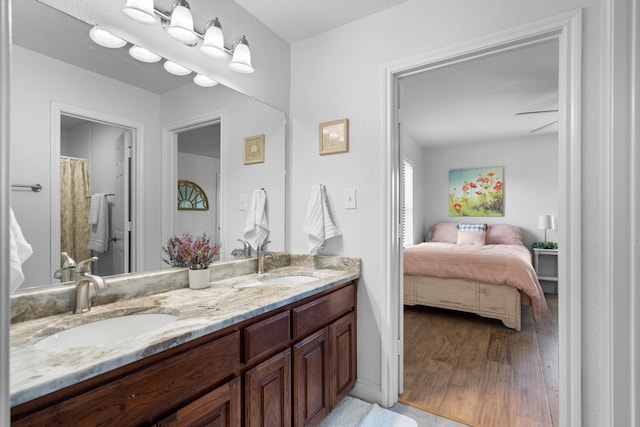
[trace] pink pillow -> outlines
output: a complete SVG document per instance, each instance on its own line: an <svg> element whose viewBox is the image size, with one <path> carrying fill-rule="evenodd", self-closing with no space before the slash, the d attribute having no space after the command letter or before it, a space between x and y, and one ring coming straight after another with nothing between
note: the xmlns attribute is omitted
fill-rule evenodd
<svg viewBox="0 0 640 427"><path fill-rule="evenodd" d="M456 243L458 238L458 232L457 223L451 222L441 222L433 224L430 228L430 231L433 235L429 241L434 242L441 242Z"/></svg>
<svg viewBox="0 0 640 427"><path fill-rule="evenodd" d="M458 231L457 242L458 245L466 245L481 246L485 245L485 238L486 232L482 231Z"/></svg>
<svg viewBox="0 0 640 427"><path fill-rule="evenodd" d="M508 224L489 224L486 234L486 244L524 245L521 229L517 226Z"/></svg>

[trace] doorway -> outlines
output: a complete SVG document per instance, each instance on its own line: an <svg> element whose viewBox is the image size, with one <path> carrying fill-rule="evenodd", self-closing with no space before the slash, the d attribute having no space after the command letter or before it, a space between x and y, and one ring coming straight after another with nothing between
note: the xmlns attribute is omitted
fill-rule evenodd
<svg viewBox="0 0 640 427"><path fill-rule="evenodd" d="M62 183L61 170L68 167L68 163L85 163L87 176L85 188L71 191L72 196L77 197L81 190L87 193L80 196L85 202L80 223L89 223L86 230L90 245L88 251L84 241L78 245L80 251L74 259L77 263L94 255L99 259L93 263L92 268L95 273L104 276L139 271L142 231L139 223L142 207L139 185L140 179L140 162L138 138L142 130L142 125L132 121L73 106L54 103L52 105L52 137L51 172L52 194L62 194L67 184ZM64 205L59 197L51 197L51 270L59 269L61 264L61 252L68 252L66 235L70 233L68 227L63 231L61 219L67 212L74 209ZM93 195L99 196L102 218L91 223L89 219L89 212ZM73 225L69 229L81 228ZM91 216L97 216L95 210Z"/></svg>
<svg viewBox="0 0 640 427"><path fill-rule="evenodd" d="M559 178L559 222L565 225L559 231L558 240L562 242L565 249L559 257L559 274L566 286L559 304L560 319L559 348L560 425L569 425L572 419L579 419L581 410L580 387L580 255L580 146L579 142L580 42L581 12L571 13L501 33L475 42L453 47L437 54L402 64L388 67L387 71L389 143L388 159L388 215L389 225L387 237L389 243L388 260L390 334L383 337L383 354L387 354L386 363L382 368L383 387L386 391L382 401L386 404L394 403L403 386L402 372L404 328L402 315L403 309L401 290L402 276L402 248L400 242L400 173L402 154L400 146L399 96L398 79L430 68L434 68L541 41L556 38L560 46L559 65L559 125L558 164L561 171Z"/></svg>

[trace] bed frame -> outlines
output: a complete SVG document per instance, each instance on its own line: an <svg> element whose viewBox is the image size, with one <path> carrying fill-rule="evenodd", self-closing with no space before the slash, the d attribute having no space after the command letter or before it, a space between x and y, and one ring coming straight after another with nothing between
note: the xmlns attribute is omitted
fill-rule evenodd
<svg viewBox="0 0 640 427"><path fill-rule="evenodd" d="M521 304L531 303L528 296L522 293L516 288L510 286L489 284L480 282L457 279L447 279L424 276L404 275L404 305L423 305L473 313L485 317L501 320L506 327L521 331Z"/></svg>

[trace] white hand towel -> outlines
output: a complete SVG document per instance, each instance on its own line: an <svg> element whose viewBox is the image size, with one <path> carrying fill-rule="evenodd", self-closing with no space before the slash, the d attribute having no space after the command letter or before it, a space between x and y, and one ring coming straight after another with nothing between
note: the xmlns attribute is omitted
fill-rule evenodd
<svg viewBox="0 0 640 427"><path fill-rule="evenodd" d="M10 276L10 295L20 286L24 280L24 275L22 269L22 264L33 254L33 249L23 236L20 226L17 222L12 208L10 208L9 247L10 252L9 256Z"/></svg>
<svg viewBox="0 0 640 427"><path fill-rule="evenodd" d="M88 218L88 224L94 225L98 223L100 210L100 206L101 200L104 196L104 195L100 193L96 193L91 196L90 204L90 208Z"/></svg>
<svg viewBox="0 0 640 427"><path fill-rule="evenodd" d="M308 205L306 221L303 227L303 231L309 234L308 241L310 254L315 254L327 239L342 235L339 230L333 223L329 210L326 197L326 191L324 185L314 185L312 187L310 200Z"/></svg>
<svg viewBox="0 0 640 427"><path fill-rule="evenodd" d="M101 194L99 199L98 214L98 220L96 224L92 224L90 228L90 238L88 244L88 248L94 251L102 253L108 251L109 235L109 227L108 204L105 194Z"/></svg>
<svg viewBox="0 0 640 427"><path fill-rule="evenodd" d="M244 238L256 251L264 242L269 234L269 226L266 211L266 192L262 188L253 190L249 208L247 212L246 222L244 232Z"/></svg>

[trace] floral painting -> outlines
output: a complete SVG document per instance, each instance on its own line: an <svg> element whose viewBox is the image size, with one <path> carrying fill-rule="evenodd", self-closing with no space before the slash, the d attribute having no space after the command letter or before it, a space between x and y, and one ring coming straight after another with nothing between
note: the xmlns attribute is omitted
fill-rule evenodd
<svg viewBox="0 0 640 427"><path fill-rule="evenodd" d="M462 216L478 216L482 217L495 216L504 216L504 205L503 201L504 193L503 167L492 167L449 170L449 216L455 217Z"/></svg>

